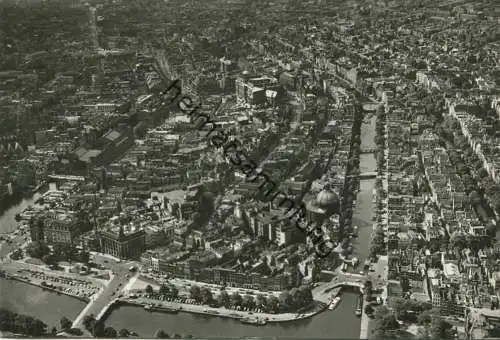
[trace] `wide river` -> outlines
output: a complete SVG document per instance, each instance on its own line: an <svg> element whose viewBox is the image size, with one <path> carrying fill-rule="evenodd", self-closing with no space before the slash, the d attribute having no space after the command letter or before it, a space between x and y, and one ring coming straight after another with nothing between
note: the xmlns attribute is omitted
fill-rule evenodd
<svg viewBox="0 0 500 340"><path fill-rule="evenodd" d="M184 313L174 314L151 313L137 307L123 306L112 312L105 323L117 329L125 328L136 332L143 337L151 337L159 327L169 333L190 334L196 337L278 337L301 338L359 338L360 328L360 318L355 316L354 312L357 293L344 291L340 305L333 311L328 310L309 319L283 323L270 324L263 326L244 325L235 320ZM85 305L78 300L65 296L47 292L35 287L14 281L0 280L0 306L22 313L28 314L43 320L51 326L58 325L60 318L65 316L73 320ZM361 262L368 256L370 235L372 230L372 191L375 180L361 180L353 222L359 226L359 235L353 245ZM14 215L33 202L30 198L7 210L0 219L0 232L11 232L16 226ZM374 124L371 122L362 126L362 146L373 146ZM363 154L360 160L361 171L375 171L376 162L372 154Z"/></svg>
<svg viewBox="0 0 500 340"><path fill-rule="evenodd" d="M0 307L22 314L29 315L41 319L49 326L49 330L54 326L60 329L60 319L64 316L71 320L75 318L85 306L85 303L77 299L64 295L59 295L53 292L45 291L38 287L17 281L0 279Z"/></svg>

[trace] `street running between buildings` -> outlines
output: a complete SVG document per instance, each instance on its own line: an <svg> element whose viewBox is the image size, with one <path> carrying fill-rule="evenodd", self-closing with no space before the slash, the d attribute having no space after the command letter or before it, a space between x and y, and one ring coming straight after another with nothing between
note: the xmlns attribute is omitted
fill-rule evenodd
<svg viewBox="0 0 500 340"><path fill-rule="evenodd" d="M286 207L285 216L294 222L297 228L307 233L307 236L311 237L314 247L316 255L321 258L327 257L334 250L334 244L329 240L325 240L321 226L314 226L307 223L306 218L306 206L302 201L297 209L296 202L288 197L284 192L278 190L278 185L274 182L270 180L269 176L262 171L255 162L248 158L240 141L233 136L228 136L220 124L213 120L208 114L197 112L201 105L201 99L195 106L195 101L190 96L183 94L179 79L172 81L170 85L164 90L160 92L160 97L171 105L177 102L177 107L184 113L190 117L190 122L194 124L199 131L207 132L205 137L210 139L211 144L218 148L222 148L226 159L230 161L233 166L238 167L240 171L246 175L246 180L250 182L255 182L259 178L264 180L259 186L260 193L265 192L265 199L262 199L262 195L258 195L260 200L267 203L271 201L272 206L276 209ZM273 204L275 200L280 194L282 198L277 207ZM172 90L176 91L174 96L166 96ZM214 112L216 112L221 107L219 106ZM209 130L205 129L206 126Z"/></svg>

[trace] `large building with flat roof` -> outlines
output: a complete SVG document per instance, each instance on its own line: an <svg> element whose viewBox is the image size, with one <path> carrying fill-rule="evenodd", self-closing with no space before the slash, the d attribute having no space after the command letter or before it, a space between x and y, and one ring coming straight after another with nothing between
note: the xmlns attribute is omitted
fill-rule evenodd
<svg viewBox="0 0 500 340"><path fill-rule="evenodd" d="M135 230L125 233L123 227L120 227L118 231L112 230L108 230L100 233L99 240L102 253L103 252L121 259L138 259L145 250L146 238L146 234L144 230Z"/></svg>

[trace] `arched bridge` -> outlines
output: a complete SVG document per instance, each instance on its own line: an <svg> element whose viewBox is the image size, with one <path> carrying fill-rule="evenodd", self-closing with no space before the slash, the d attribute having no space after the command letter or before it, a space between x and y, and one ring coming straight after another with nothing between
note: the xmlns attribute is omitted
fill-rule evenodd
<svg viewBox="0 0 500 340"><path fill-rule="evenodd" d="M364 284L363 282L347 281L341 281L336 283L329 288L326 289L326 291L328 291L334 289L338 287L346 287L344 286L351 287L358 287L362 292L364 288Z"/></svg>
<svg viewBox="0 0 500 340"><path fill-rule="evenodd" d="M333 289L340 287L354 287L359 288L362 293L363 293L366 280L368 279L367 276L358 274L348 273L338 273L338 275L331 281L329 283L323 284L313 289L313 296L315 300L327 303L331 295Z"/></svg>
<svg viewBox="0 0 500 340"><path fill-rule="evenodd" d="M349 175L345 177L348 178L355 178L359 176L360 179L367 179L376 178L377 176L377 172L375 171L365 171L367 172L362 172L358 174L360 175Z"/></svg>
<svg viewBox="0 0 500 340"><path fill-rule="evenodd" d="M378 173L374 171L372 172L364 172L360 173L359 178L362 179L369 179L376 178L377 174Z"/></svg>

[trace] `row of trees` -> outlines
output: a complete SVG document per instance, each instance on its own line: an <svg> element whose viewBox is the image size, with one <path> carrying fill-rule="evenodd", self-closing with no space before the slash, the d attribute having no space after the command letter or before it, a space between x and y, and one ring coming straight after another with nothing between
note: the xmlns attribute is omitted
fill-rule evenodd
<svg viewBox="0 0 500 340"><path fill-rule="evenodd" d="M72 335L81 335L83 334L81 330L78 328L72 328L72 326L73 322L67 318L66 317L62 317L60 320L60 322L61 330L68 333ZM54 326L52 333L53 334L57 333Z"/></svg>
<svg viewBox="0 0 500 340"><path fill-rule="evenodd" d="M288 291L283 291L279 297L272 296L267 299L263 294L259 294L255 297L249 294L242 296L236 292L230 295L223 289L215 299L210 289L201 287L194 285L190 287L190 298L195 300L204 304L214 305L228 307L232 305L237 306L251 308L261 308L265 311L269 312L286 311L296 310L302 308L310 306L313 301L311 287L304 285L298 288L294 288Z"/></svg>
<svg viewBox="0 0 500 340"><path fill-rule="evenodd" d="M157 329L154 334L154 338L163 339L180 339L184 338L185 339L189 339L193 338L193 336L189 334L185 335L180 335L176 333L175 333L171 336L161 329Z"/></svg>
<svg viewBox="0 0 500 340"><path fill-rule="evenodd" d="M118 331L117 331L112 327L108 326L107 328L103 322L98 322L95 318L93 314L84 316L83 324L86 329L95 337L114 338L118 337L123 338L130 336L130 331L124 328Z"/></svg>
<svg viewBox="0 0 500 340"><path fill-rule="evenodd" d="M384 154L385 144L385 129L386 115L384 106L379 106L376 113L377 117L376 124L376 133L375 142L379 151L376 152L377 163L377 167L379 174L385 169L386 162ZM385 235L384 231L381 227L377 227L372 237L370 245L370 257L374 260L380 255L385 254L387 249L385 239ZM383 189L383 184L379 175L376 182L378 207L379 213L379 218L381 218L380 212L384 207L381 200L386 193Z"/></svg>
<svg viewBox="0 0 500 340"><path fill-rule="evenodd" d="M376 259L377 255L381 255L386 253L387 246L386 246L384 230L379 226L378 226L373 235L371 240L370 249L370 254L372 258L372 259Z"/></svg>
<svg viewBox="0 0 500 340"><path fill-rule="evenodd" d="M176 286L172 284L167 285L163 284L162 284L159 289L157 293L159 295L163 295L167 297L174 298L178 297L178 290ZM147 285L145 289L145 292L150 295L155 295L155 291L151 285Z"/></svg>

